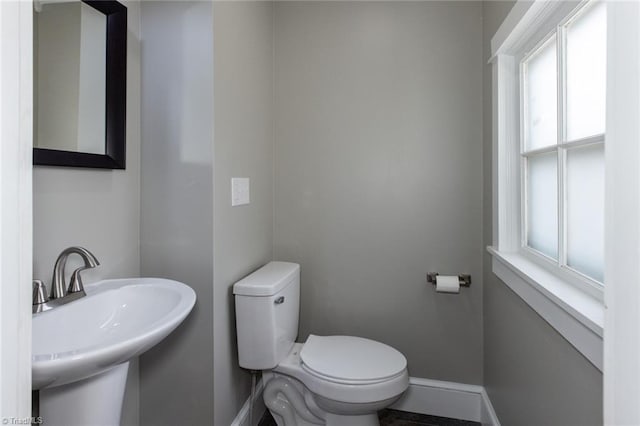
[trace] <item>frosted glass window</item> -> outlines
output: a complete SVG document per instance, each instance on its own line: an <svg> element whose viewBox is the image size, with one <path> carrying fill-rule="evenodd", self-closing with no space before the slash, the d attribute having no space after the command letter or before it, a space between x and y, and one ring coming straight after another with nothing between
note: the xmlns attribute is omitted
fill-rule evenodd
<svg viewBox="0 0 640 426"><path fill-rule="evenodd" d="M527 60L526 65L525 83L526 87L525 109L526 113L525 121L526 131L526 149L530 150L556 144L557 140L557 73L556 38L553 37L537 52Z"/></svg>
<svg viewBox="0 0 640 426"><path fill-rule="evenodd" d="M606 68L606 5L599 2L590 7L567 26L566 68L567 78L566 100L567 110L567 140L573 140L604 133L605 129Z"/></svg>
<svg viewBox="0 0 640 426"><path fill-rule="evenodd" d="M532 248L554 259L558 258L558 242L557 167L557 153L552 153L532 156L527 159L528 167L527 192L527 245Z"/></svg>
<svg viewBox="0 0 640 426"><path fill-rule="evenodd" d="M604 165L604 146L600 144L569 150L567 154L567 265L576 270L603 283L604 273L604 181L605 174Z"/></svg>
<svg viewBox="0 0 640 426"><path fill-rule="evenodd" d="M606 81L607 31L607 1L590 0L584 2L568 16L556 18L560 21L551 35L526 41L527 47L536 43L538 47L523 55L520 64L520 109L522 116L519 122L522 138L519 142L523 181L522 192L522 229L524 252L534 251L547 257L548 264L560 271L569 269L582 275L584 279L577 279L578 285L597 282L604 283L604 205Z"/></svg>

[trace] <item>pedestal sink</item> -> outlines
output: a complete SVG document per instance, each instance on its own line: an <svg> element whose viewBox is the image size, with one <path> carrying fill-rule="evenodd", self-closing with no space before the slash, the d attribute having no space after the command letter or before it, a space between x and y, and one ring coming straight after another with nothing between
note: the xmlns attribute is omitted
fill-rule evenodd
<svg viewBox="0 0 640 426"><path fill-rule="evenodd" d="M32 386L40 391L40 415L46 425L119 425L123 397L129 360L138 356L161 341L181 323L193 308L196 298L194 291L186 285L176 281L154 278L106 280L84 286L87 296L49 311L33 315L33 330Z"/></svg>

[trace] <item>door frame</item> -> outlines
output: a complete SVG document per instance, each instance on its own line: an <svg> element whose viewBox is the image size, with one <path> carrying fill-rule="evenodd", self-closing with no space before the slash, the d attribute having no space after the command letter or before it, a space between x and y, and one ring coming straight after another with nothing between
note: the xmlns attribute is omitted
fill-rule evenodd
<svg viewBox="0 0 640 426"><path fill-rule="evenodd" d="M32 269L32 103L32 77L33 73L32 54L32 22L33 6L30 0L15 1L0 1L0 217L0 419L9 424L26 424L23 420L31 417L31 359L32 337L31 289Z"/></svg>

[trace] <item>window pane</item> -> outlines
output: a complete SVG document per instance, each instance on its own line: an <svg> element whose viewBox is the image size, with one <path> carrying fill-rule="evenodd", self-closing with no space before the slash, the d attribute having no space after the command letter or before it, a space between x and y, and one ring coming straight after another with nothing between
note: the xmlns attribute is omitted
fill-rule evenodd
<svg viewBox="0 0 640 426"><path fill-rule="evenodd" d="M558 256L558 227L557 184L557 152L546 154L528 157L527 208L527 245L556 260Z"/></svg>
<svg viewBox="0 0 640 426"><path fill-rule="evenodd" d="M596 3L570 23L567 30L567 139L574 140L605 132L606 62L606 5L602 3Z"/></svg>
<svg viewBox="0 0 640 426"><path fill-rule="evenodd" d="M526 131L526 149L530 150L556 144L557 138L557 80L556 39L554 36L536 53L526 61L525 99L526 113L525 121Z"/></svg>
<svg viewBox="0 0 640 426"><path fill-rule="evenodd" d="M567 264L574 269L603 283L604 268L604 145L595 145L582 148L567 150Z"/></svg>

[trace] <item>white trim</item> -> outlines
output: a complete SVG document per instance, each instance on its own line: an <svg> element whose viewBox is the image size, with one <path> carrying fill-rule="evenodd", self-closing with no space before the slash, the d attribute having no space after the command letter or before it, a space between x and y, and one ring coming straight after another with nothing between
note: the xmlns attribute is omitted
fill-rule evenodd
<svg viewBox="0 0 640 426"><path fill-rule="evenodd" d="M597 300L603 305L604 296L603 289L603 284L590 277L583 274L567 265L559 266L558 260L551 258L544 254L528 246L524 246L518 251L518 255L534 263L540 267L553 274L559 279L568 284L572 285L581 291L589 295ZM570 300L565 301L570 305Z"/></svg>
<svg viewBox="0 0 640 426"><path fill-rule="evenodd" d="M530 11L528 10L539 5L534 2L517 1L494 35L491 40L491 47L492 55L496 55L503 50L502 46L510 44L510 38L518 35L512 35L514 29L520 21L524 19L526 15L533 16L536 14L535 10Z"/></svg>
<svg viewBox="0 0 640 426"><path fill-rule="evenodd" d="M519 0L513 7L493 37L491 41L492 58L501 54L511 55L525 47L525 43L535 34L539 32L541 28L543 32L552 28L545 25L552 16L556 13L568 13L575 7L575 3L550 0L551 1L536 0L532 1L526 0Z"/></svg>
<svg viewBox="0 0 640 426"><path fill-rule="evenodd" d="M23 422L31 416L31 286L32 262L32 105L32 3L27 1L6 2L1 0L0 5L0 378L0 418L10 421Z"/></svg>
<svg viewBox="0 0 640 426"><path fill-rule="evenodd" d="M604 424L640 424L640 301L640 167L640 85L640 2L608 2L607 118L606 172L605 225L605 297L604 386Z"/></svg>
<svg viewBox="0 0 640 426"><path fill-rule="evenodd" d="M517 76L517 64L512 56L498 55L494 63L494 92L496 100L494 104L494 124L496 131L494 131L494 148L496 152L497 160L494 164L495 170L494 191L497 195L497 240L494 240L501 251L516 251L520 245L520 179L513 176L520 176L519 121L520 109L517 101L518 97L519 83Z"/></svg>
<svg viewBox="0 0 640 426"><path fill-rule="evenodd" d="M483 387L481 394L482 399L481 416L480 423L484 426L484 425L491 426L500 426L499 420L486 390Z"/></svg>
<svg viewBox="0 0 640 426"><path fill-rule="evenodd" d="M492 266L493 272L510 288L565 338L595 366L602 371L603 367L603 341L604 307L600 301L559 278L554 274L541 267L522 256L514 253L502 253L489 246L488 251L493 255Z"/></svg>
<svg viewBox="0 0 640 426"><path fill-rule="evenodd" d="M263 392L263 380L261 379L257 382L253 407L253 425L249 425L250 396L245 402L230 426L257 426L266 409L262 396Z"/></svg>
<svg viewBox="0 0 640 426"><path fill-rule="evenodd" d="M416 413L479 422L484 426L500 426L500 423L486 391L483 386L420 378L410 377L410 383L409 388L401 398L389 408ZM256 393L256 403L254 409L254 424L258 423L262 414L266 409L262 400L262 380L260 380ZM230 426L248 426L249 398L247 400Z"/></svg>
<svg viewBox="0 0 640 426"><path fill-rule="evenodd" d="M411 377L409 388L399 401L394 404L389 408L410 412L480 422L484 425L496 426L500 425L486 392L483 386Z"/></svg>

